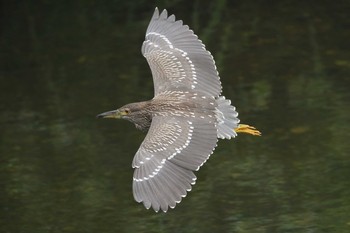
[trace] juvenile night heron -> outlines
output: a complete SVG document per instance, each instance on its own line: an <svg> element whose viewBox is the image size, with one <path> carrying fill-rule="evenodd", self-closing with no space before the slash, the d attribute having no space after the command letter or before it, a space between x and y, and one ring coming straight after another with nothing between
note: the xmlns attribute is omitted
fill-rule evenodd
<svg viewBox="0 0 350 233"><path fill-rule="evenodd" d="M142 46L142 54L146 58L152 73L154 85L154 99L147 101L128 104L116 110L103 113L97 116L101 118L119 118L128 120L135 124L136 128L148 132L133 160L132 165L134 169L133 186L133 194L136 202L142 202L148 210L151 206L157 213L160 209L165 212L179 203L195 183L196 179L194 172L202 166L213 152L217 144L218 138L229 139L236 136L238 131L254 135L261 135L253 126L239 124L238 114L231 102L221 95L222 88L219 76L212 55L206 49L204 45L187 25L183 25L181 20L176 21L174 14L168 17L165 9L160 15L156 8L146 32L146 36Z"/></svg>

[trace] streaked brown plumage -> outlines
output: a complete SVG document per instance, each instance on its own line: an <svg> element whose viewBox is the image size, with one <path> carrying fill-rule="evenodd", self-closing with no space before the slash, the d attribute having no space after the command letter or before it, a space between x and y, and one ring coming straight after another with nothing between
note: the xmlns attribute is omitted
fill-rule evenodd
<svg viewBox="0 0 350 233"><path fill-rule="evenodd" d="M238 115L230 100L226 100L221 94L222 88L213 58L202 43L187 25L183 25L181 20L175 21L175 15L168 16L165 9L160 15L157 7L146 32L146 38L142 46L142 52L149 64L153 76L155 96L152 100L128 104L116 110L103 113L97 116L103 118L120 118L125 119L135 124L136 128L148 132L133 160L132 165L134 169L133 192L135 200L144 204L147 209L152 207L157 213L160 209L166 213L169 207L174 208L191 189L196 179L194 172L200 168L214 151L219 137L229 139L236 136L238 131L256 135L261 135L254 127L246 125L239 125Z"/></svg>

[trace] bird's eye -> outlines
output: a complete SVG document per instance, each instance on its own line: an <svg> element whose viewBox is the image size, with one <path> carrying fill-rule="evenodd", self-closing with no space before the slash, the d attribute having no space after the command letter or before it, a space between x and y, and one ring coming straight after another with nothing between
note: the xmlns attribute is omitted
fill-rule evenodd
<svg viewBox="0 0 350 233"><path fill-rule="evenodd" d="M124 110L125 114L129 114L130 112L130 110L128 109L126 109Z"/></svg>

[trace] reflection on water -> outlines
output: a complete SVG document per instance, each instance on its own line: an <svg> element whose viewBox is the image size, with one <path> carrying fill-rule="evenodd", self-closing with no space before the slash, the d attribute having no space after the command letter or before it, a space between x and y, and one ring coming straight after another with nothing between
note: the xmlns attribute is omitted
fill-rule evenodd
<svg viewBox="0 0 350 233"><path fill-rule="evenodd" d="M221 141L213 156L198 173L198 182L179 206L166 214L147 211L133 200L131 189L132 174L131 163L133 155L145 136L130 124L122 121L101 121L94 118L96 114L130 102L151 98L153 89L148 66L139 51L148 21L153 11L153 5L116 2L109 5L94 3L77 2L64 5L60 3L5 3L2 18L0 93L0 179L2 188L0 194L0 232L321 232L350 232L350 201L349 114L349 78L350 70L348 18L345 3L311 5L302 2L292 6L288 0L273 5L219 1L220 4L178 1L169 4L170 11L192 26L215 56L224 87L224 93L238 108L242 121L256 126L264 132L261 138L243 135L232 141Z"/></svg>

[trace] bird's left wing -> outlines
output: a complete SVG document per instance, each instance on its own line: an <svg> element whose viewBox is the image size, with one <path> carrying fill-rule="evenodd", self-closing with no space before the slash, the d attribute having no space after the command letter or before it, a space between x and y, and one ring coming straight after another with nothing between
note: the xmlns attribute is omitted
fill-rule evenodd
<svg viewBox="0 0 350 233"><path fill-rule="evenodd" d="M204 45L187 25L183 25L181 20L175 21L175 15L167 16L167 12L165 9L160 15L157 7L147 29L145 40L142 46L142 53L146 58L151 69L154 83L155 96L165 91L183 90L198 92L211 97L219 97L222 88L221 84L214 60L210 52L206 50Z"/></svg>
<svg viewBox="0 0 350 233"><path fill-rule="evenodd" d="M192 171L198 170L203 163L208 159L216 146L217 140L217 130L212 118L190 118L175 116L155 116L152 120L151 126L144 140L136 154L132 164L135 169L133 181L133 192L135 200L144 204L147 209L151 207L156 211L162 210L166 212L169 206L172 208L191 190L191 186L195 183L196 177Z"/></svg>

